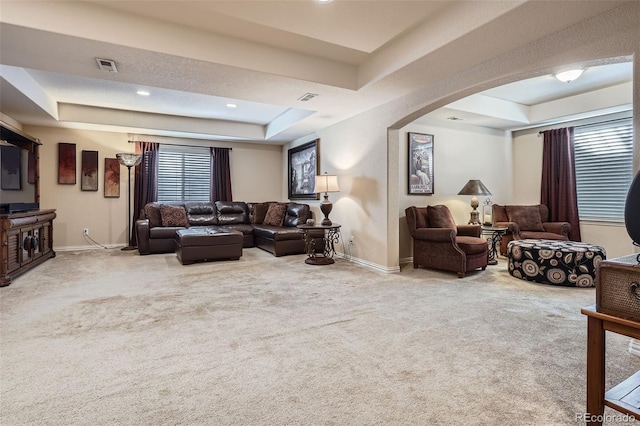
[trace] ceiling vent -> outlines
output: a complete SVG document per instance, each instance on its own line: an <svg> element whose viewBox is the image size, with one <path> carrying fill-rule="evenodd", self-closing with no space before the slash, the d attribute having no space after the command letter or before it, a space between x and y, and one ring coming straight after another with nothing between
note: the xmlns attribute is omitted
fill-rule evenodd
<svg viewBox="0 0 640 426"><path fill-rule="evenodd" d="M116 73L118 72L115 61L108 59L106 59L96 58L96 60L100 69L104 71L112 72Z"/></svg>
<svg viewBox="0 0 640 426"><path fill-rule="evenodd" d="M317 94L307 93L303 94L298 100L299 101L305 102L310 100L318 96Z"/></svg>

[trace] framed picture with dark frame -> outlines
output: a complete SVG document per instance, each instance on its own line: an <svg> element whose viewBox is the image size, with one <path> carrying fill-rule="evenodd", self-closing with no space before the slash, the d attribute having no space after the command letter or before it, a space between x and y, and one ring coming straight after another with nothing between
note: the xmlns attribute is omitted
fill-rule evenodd
<svg viewBox="0 0 640 426"><path fill-rule="evenodd" d="M434 135L415 133L409 132L408 137L408 195L430 195L434 194L434 163L433 159Z"/></svg>
<svg viewBox="0 0 640 426"><path fill-rule="evenodd" d="M0 187L4 190L22 190L22 149L18 147L6 146L0 146Z"/></svg>
<svg viewBox="0 0 640 426"><path fill-rule="evenodd" d="M72 143L62 143L58 143L58 184L76 184L76 144Z"/></svg>
<svg viewBox="0 0 640 426"><path fill-rule="evenodd" d="M81 165L81 191L98 191L98 151L82 150L81 155L82 164Z"/></svg>
<svg viewBox="0 0 640 426"><path fill-rule="evenodd" d="M288 199L319 199L319 195L315 191L315 177L319 172L319 138L313 141L288 150Z"/></svg>

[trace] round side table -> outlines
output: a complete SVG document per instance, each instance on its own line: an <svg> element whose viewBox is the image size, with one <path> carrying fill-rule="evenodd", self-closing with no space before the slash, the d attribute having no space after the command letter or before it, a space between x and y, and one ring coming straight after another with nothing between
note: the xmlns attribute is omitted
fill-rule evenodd
<svg viewBox="0 0 640 426"><path fill-rule="evenodd" d="M488 264L493 265L497 265L497 258L499 253L498 249L500 245L502 237L506 233L508 228L504 227L484 226L483 224L482 229L482 236L486 236L489 246L488 255L489 259Z"/></svg>
<svg viewBox="0 0 640 426"><path fill-rule="evenodd" d="M333 258L335 254L335 244L339 242L340 233L339 230L341 225L334 223L331 225L298 225L298 227L303 233L303 238L305 242L305 249L308 256L304 263L314 265L329 265L335 262ZM324 233L322 251L317 250L314 238L318 238L317 235L320 231Z"/></svg>

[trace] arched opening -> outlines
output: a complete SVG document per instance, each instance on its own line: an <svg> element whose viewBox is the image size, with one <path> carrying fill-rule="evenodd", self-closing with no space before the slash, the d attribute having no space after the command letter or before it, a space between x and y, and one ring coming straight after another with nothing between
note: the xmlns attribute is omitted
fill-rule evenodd
<svg viewBox="0 0 640 426"><path fill-rule="evenodd" d="M562 123L578 123L608 116L633 115L633 56L620 56L611 58L547 67L489 81L450 94L400 119L388 129L388 153L390 162L396 161L394 174L390 165L389 182L390 205L396 206L396 211L389 211L390 223L390 235L393 225L397 225L399 263L407 263L411 258L411 239L406 224L404 209L410 205L447 204L458 223L463 224L469 219L469 197L459 196L458 192L469 179L478 178L492 191L491 201L502 203L539 203L539 171L542 139L537 136L538 128L562 127ZM409 171L409 154L407 135L410 131L433 135L434 145L434 195L417 195L408 194L406 181ZM545 79L552 80L557 72L572 67L578 67L592 71L591 80L607 77L598 82L581 83L579 90L556 94L535 93L536 88L542 88ZM609 228L605 231L592 226L586 237L603 241L613 247L616 256L632 249L622 228ZM527 96L507 91L519 89L530 91ZM528 96L532 101L521 103L517 101ZM619 244L612 240L623 240Z"/></svg>

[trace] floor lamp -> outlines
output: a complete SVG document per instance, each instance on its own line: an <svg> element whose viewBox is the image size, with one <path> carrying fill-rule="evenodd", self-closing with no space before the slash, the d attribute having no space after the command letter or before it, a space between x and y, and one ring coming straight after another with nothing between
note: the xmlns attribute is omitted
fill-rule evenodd
<svg viewBox="0 0 640 426"><path fill-rule="evenodd" d="M133 153L117 153L116 156L120 164L126 166L128 169L128 179L127 202L127 245L121 249L124 250L133 250L137 248L131 245L131 201L130 197L131 187L131 168L137 165L141 162L142 155Z"/></svg>

